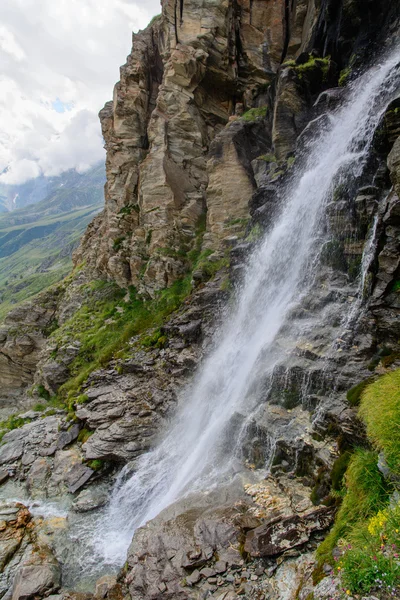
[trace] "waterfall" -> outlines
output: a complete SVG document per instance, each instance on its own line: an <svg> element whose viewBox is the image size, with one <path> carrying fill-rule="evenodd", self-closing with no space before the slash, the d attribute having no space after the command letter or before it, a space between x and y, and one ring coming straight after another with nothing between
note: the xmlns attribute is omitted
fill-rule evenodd
<svg viewBox="0 0 400 600"><path fill-rule="evenodd" d="M122 565L134 530L156 516L161 511L189 491L207 489L216 482L222 482L231 471L234 446L231 435L232 419L237 412L248 416L256 407L251 391L261 359L265 370L265 356L269 361L271 372L279 357L277 334L289 323L292 310L310 289L322 244L321 227L326 205L332 198L336 182L344 172L356 178L362 173L376 127L399 81L400 52L396 50L386 59L373 67L351 85L345 105L329 116L329 126L312 141L306 157L283 193L282 209L273 226L259 244L249 260L243 284L237 294L236 303L221 329L213 349L198 370L192 382L182 393L176 414L159 445L138 460L133 474L122 473L114 488L109 506L98 528L96 545L105 562Z"/></svg>

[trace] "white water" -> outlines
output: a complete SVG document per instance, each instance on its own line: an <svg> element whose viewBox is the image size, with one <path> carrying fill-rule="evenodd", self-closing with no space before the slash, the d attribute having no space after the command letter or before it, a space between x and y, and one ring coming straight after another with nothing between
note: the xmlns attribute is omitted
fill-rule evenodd
<svg viewBox="0 0 400 600"><path fill-rule="evenodd" d="M319 232L326 204L331 200L335 184L343 174L355 177L361 175L375 129L399 78L397 66L400 60L400 51L395 51L384 63L373 68L352 85L347 104L331 117L331 125L314 142L305 165L286 191L282 211L274 226L251 257L242 289L238 296L236 306L219 335L215 348L199 369L191 386L183 391L178 411L164 438L157 447L139 460L136 472L129 477L123 473L116 485L108 508L97 528L95 547L105 563L121 565L135 529L154 517L172 503L190 491L207 489L215 482L224 480L230 472L232 455L235 444L229 438L230 424L235 413L250 414L254 408L250 391L261 358L269 355L271 372L277 359L276 338L282 327L287 324L291 310L308 291L322 241Z"/></svg>

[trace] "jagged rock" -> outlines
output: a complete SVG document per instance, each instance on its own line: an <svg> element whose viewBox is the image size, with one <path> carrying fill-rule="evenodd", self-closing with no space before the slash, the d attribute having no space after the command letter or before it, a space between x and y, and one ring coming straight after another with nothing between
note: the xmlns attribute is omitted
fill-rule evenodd
<svg viewBox="0 0 400 600"><path fill-rule="evenodd" d="M245 549L251 556L258 557L273 556L305 543L313 532L326 530L333 521L335 511L331 508L324 507L302 516L296 515L282 519L280 518L274 519L249 532L246 536Z"/></svg>
<svg viewBox="0 0 400 600"><path fill-rule="evenodd" d="M45 345L46 331L55 318L56 308L60 295L59 288L44 292L33 301L26 302L9 313L0 327L0 377L2 384L0 395L0 407L4 405L5 400L13 394L18 402L18 399L28 386L32 385L35 371L41 352Z"/></svg>

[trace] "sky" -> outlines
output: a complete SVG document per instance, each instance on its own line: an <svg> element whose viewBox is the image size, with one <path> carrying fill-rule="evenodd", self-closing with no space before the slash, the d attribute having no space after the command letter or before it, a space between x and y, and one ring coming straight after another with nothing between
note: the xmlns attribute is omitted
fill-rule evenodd
<svg viewBox="0 0 400 600"><path fill-rule="evenodd" d="M119 78L119 66L123 64L131 48L131 32L145 27L153 16L161 12L160 0L1 0L0 41L0 183L18 184L40 175L53 176L73 167L82 173L105 157L98 113L105 103L112 98L113 87Z"/></svg>

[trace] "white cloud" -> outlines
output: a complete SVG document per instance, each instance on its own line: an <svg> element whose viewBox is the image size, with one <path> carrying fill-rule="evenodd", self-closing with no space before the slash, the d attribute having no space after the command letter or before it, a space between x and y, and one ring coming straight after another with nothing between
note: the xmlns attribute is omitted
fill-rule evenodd
<svg viewBox="0 0 400 600"><path fill-rule="evenodd" d="M9 169L0 176L0 181L6 183L20 183L41 173L55 175L70 168L84 171L104 156L103 143L97 114L107 100L111 99L113 86L119 77L119 66L124 63L131 46L131 31L143 28L160 9L159 0L88 0L2 0L0 38L0 170Z"/></svg>

